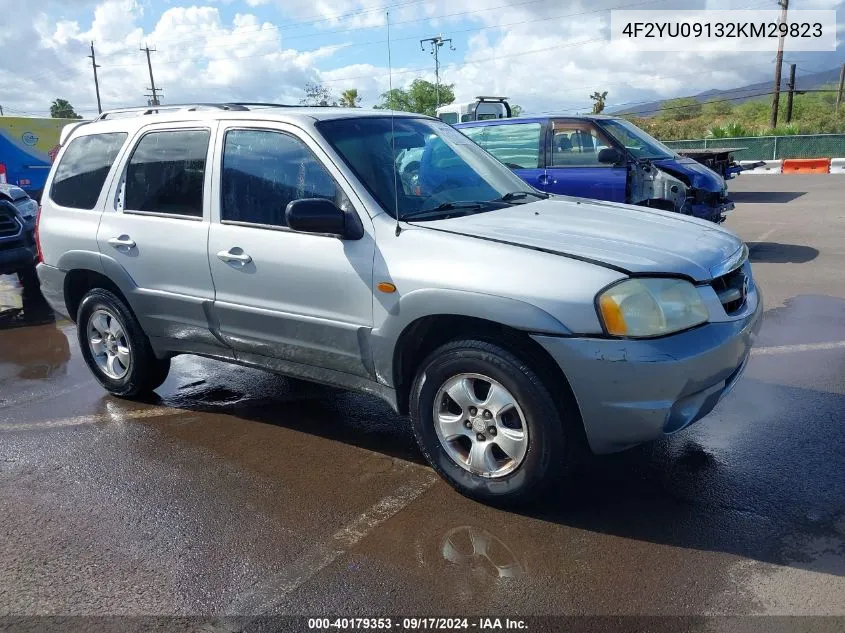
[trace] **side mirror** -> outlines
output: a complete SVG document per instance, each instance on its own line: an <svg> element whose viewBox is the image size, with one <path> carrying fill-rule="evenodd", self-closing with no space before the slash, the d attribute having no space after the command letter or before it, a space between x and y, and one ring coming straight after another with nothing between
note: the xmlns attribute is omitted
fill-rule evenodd
<svg viewBox="0 0 845 633"><path fill-rule="evenodd" d="M625 157L622 151L616 148L603 148L598 155L598 162L604 164L617 164L623 162Z"/></svg>
<svg viewBox="0 0 845 633"><path fill-rule="evenodd" d="M321 198L305 198L290 202L285 209L285 215L288 227L297 232L336 235L346 239L360 239L363 235L363 228L358 217L353 213L346 213L336 205L333 201Z"/></svg>

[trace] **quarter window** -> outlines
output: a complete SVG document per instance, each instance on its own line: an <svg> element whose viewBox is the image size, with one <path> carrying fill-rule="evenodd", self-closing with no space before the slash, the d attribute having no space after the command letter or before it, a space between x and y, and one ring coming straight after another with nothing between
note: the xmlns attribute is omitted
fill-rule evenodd
<svg viewBox="0 0 845 633"><path fill-rule="evenodd" d="M339 206L344 207L345 197L331 176L308 148L299 140L289 134L267 130L232 130L226 134L223 153L221 220L283 227L287 226L285 212L287 205L292 201L305 198L322 198L332 200Z"/></svg>
<svg viewBox="0 0 845 633"><path fill-rule="evenodd" d="M126 172L125 193L125 205L126 210L195 217L203 217L203 191L209 136L209 130L175 130L148 133L139 142L131 158Z"/></svg>
<svg viewBox="0 0 845 633"><path fill-rule="evenodd" d="M603 166L598 160L598 154L601 150L612 146L605 136L601 133L590 123L584 122L555 121L553 125L552 148L552 166L561 167L590 167Z"/></svg>
<svg viewBox="0 0 845 633"><path fill-rule="evenodd" d="M462 130L473 140L508 167L514 169L534 169L540 167L540 147L541 127L540 123L493 125L466 129Z"/></svg>
<svg viewBox="0 0 845 633"><path fill-rule="evenodd" d="M50 197L56 204L67 207L90 210L95 207L105 180L111 167L127 137L127 133L108 133L80 136L73 140L64 153L56 170L50 193Z"/></svg>

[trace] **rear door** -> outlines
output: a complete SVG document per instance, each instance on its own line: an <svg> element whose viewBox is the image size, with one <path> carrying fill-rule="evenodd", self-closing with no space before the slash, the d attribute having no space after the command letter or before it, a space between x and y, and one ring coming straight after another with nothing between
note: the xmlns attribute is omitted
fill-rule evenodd
<svg viewBox="0 0 845 633"><path fill-rule="evenodd" d="M529 184L538 189L544 189L546 172L544 162L543 142L544 138L544 123L537 121L514 123L504 121L500 123L460 128L462 132L508 167Z"/></svg>
<svg viewBox="0 0 845 633"><path fill-rule="evenodd" d="M546 176L543 190L552 193L619 202L626 202L627 166L623 164L617 165L603 164L598 162L598 154L602 149L614 146L610 140L599 130L592 121L580 119L559 119L553 121L548 131L548 144Z"/></svg>
<svg viewBox="0 0 845 633"><path fill-rule="evenodd" d="M167 339L167 348L198 352L218 353L227 348L210 333L206 311L215 297L207 255L207 244L210 212L207 197L211 175L207 168L214 132L212 126L201 124L177 123L148 126L137 134L105 206L97 236L105 267L118 265L131 277L137 287L133 303L148 337Z"/></svg>

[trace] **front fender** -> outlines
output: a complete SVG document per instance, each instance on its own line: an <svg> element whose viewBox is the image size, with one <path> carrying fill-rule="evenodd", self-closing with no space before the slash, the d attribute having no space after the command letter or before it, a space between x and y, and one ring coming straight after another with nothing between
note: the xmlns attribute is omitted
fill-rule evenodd
<svg viewBox="0 0 845 633"><path fill-rule="evenodd" d="M394 388L394 352L397 344L405 330L421 318L433 316L462 316L482 319L527 332L561 336L567 336L572 333L566 326L546 311L522 300L475 292L449 289L420 289L402 296L382 313L383 318L371 332L371 344L377 381Z"/></svg>

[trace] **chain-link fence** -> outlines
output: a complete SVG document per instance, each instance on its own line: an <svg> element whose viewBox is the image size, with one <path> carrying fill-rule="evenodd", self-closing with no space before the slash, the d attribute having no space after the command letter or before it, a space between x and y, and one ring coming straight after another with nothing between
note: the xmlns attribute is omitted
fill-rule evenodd
<svg viewBox="0 0 845 633"><path fill-rule="evenodd" d="M832 158L845 157L845 134L820 134L816 135L801 135L717 138L690 140L664 141L664 144L674 149L695 149L742 148L733 152L735 160L773 160L789 158Z"/></svg>

